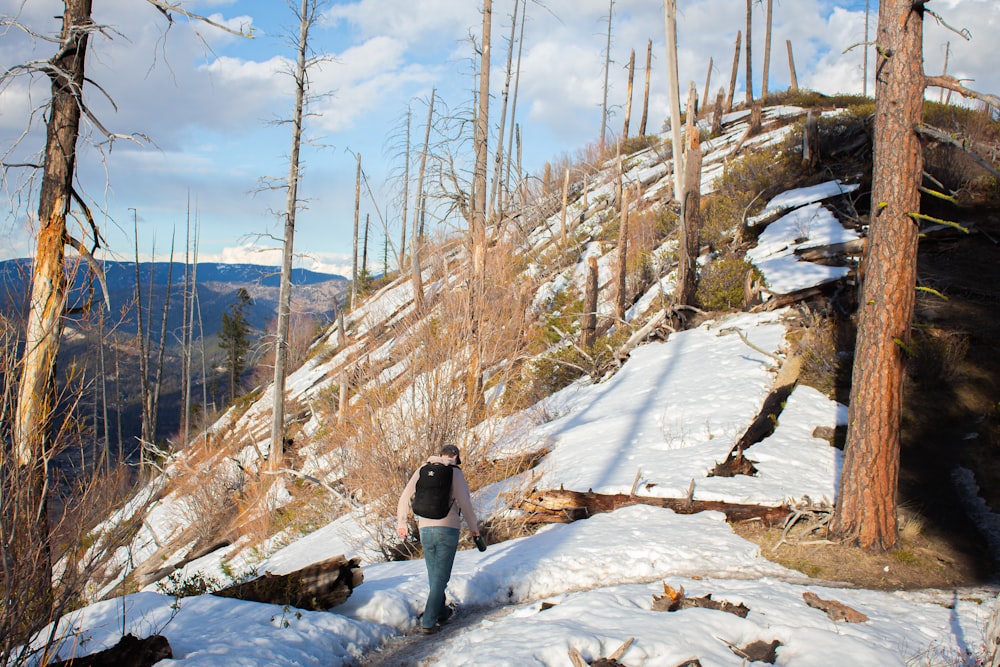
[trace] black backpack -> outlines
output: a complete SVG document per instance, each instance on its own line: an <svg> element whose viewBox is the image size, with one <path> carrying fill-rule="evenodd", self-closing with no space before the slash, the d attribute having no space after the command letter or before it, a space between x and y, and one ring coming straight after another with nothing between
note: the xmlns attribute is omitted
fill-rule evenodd
<svg viewBox="0 0 1000 667"><path fill-rule="evenodd" d="M451 506L451 495L453 471L451 465L439 463L426 463L420 469L415 491L412 501L412 507L415 514L428 519L442 519L449 513Z"/></svg>

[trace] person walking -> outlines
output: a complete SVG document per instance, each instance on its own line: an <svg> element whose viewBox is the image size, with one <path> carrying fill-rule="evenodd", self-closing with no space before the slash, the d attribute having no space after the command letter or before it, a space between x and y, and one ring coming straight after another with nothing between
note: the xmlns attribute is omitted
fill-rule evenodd
<svg viewBox="0 0 1000 667"><path fill-rule="evenodd" d="M468 484L459 466L461 462L460 453L456 445L444 445L437 456L431 456L423 466L413 473L399 499L397 509L397 534L404 539L409 535L407 522L414 496L418 496L414 508L428 576L429 592L421 620L421 633L430 634L438 632L441 623L450 619L451 611L445 604L445 592L451 573L458 545L460 528L462 518L474 537L479 537L479 526L472 504ZM442 507L440 511L430 511L423 509L427 503L427 496L435 493L427 480L433 481L447 476L450 470L450 489L446 484L441 493ZM438 518L423 516L419 512L436 516L443 515Z"/></svg>

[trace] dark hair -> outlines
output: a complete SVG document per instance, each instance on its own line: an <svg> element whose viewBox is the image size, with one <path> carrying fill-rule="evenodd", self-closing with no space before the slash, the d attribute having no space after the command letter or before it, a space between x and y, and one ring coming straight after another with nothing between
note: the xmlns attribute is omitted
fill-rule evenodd
<svg viewBox="0 0 1000 667"><path fill-rule="evenodd" d="M443 446L440 451L440 455L445 456L454 457L457 465L461 465L460 451L455 445L449 444Z"/></svg>

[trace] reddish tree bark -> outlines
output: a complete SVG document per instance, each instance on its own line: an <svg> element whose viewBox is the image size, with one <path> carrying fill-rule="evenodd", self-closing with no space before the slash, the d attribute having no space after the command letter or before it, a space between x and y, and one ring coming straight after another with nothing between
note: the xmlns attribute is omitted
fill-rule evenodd
<svg viewBox="0 0 1000 667"><path fill-rule="evenodd" d="M847 439L840 492L832 525L833 534L869 549L891 549L898 541L897 504L904 351L908 343L915 298L918 229L910 214L919 211L919 184L923 168L921 143L914 129L921 120L924 85L922 66L923 7L908 0L883 0L880 4L877 41L879 55L876 70L874 158L872 194L872 217L865 255Z"/></svg>

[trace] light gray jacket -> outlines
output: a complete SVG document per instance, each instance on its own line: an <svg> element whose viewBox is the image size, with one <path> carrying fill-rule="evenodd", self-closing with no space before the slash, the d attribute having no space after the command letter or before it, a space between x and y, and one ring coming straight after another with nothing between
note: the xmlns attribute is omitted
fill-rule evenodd
<svg viewBox="0 0 1000 667"><path fill-rule="evenodd" d="M453 467L451 507L448 514L442 519L433 519L417 516L418 528L437 526L442 527L460 528L461 522L460 513L470 531L474 533L478 533L478 522L472 504L468 484L460 467ZM397 507L397 530L406 528L412 498L414 494L420 470L418 468L410 478L399 499ZM451 457L439 456L430 456L426 462L454 465L455 459Z"/></svg>

